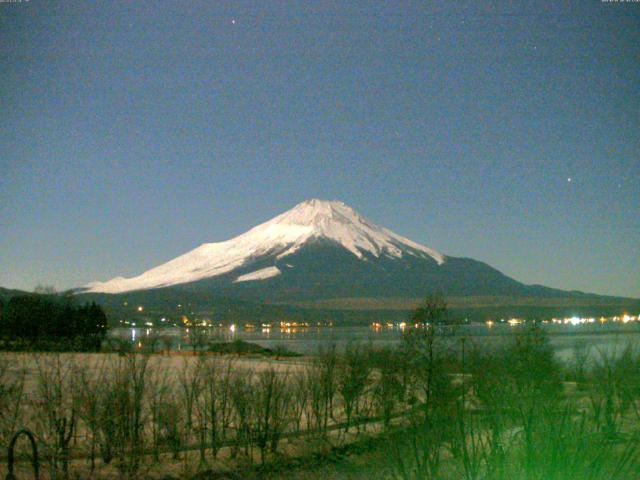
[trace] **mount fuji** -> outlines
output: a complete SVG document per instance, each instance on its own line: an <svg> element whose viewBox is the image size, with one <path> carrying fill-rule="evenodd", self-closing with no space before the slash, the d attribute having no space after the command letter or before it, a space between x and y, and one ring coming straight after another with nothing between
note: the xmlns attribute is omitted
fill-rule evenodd
<svg viewBox="0 0 640 480"><path fill-rule="evenodd" d="M164 289L175 291L210 294L273 303L294 303L343 299L417 298L431 292L440 292L448 296L568 297L585 294L520 283L486 264L472 259L447 256L375 224L342 202L313 199L300 203L290 210L232 239L216 243L206 243L183 255L132 278L119 277L103 282L93 282L82 288L83 293L120 294L131 292Z"/></svg>
<svg viewBox="0 0 640 480"><path fill-rule="evenodd" d="M296 268L289 262L307 247L316 247L322 243L350 254L356 259L364 262L383 258L399 260L408 256L438 265L445 264L445 256L435 251L394 233L367 220L342 202L313 199L301 203L290 210L228 241L204 244L185 254L133 278L118 277L106 282L95 282L86 286L86 292L119 293L129 291L164 287L194 282L205 279L224 276L234 283L265 280L282 274L283 270ZM243 273L252 267L261 267L247 273Z"/></svg>

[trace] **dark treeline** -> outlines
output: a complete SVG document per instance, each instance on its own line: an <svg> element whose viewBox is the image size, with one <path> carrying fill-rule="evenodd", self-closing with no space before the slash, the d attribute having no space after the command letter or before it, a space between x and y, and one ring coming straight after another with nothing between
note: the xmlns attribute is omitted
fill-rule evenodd
<svg viewBox="0 0 640 480"><path fill-rule="evenodd" d="M4 349L27 349L31 348L61 350L96 350L100 348L101 343L107 332L107 318L101 307L94 303L76 306L71 296L54 294L33 294L15 296L3 302L0 299L0 347Z"/></svg>

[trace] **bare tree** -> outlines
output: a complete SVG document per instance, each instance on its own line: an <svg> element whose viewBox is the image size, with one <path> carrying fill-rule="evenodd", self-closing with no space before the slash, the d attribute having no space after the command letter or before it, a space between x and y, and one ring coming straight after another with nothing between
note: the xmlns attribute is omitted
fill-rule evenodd
<svg viewBox="0 0 640 480"><path fill-rule="evenodd" d="M206 347L208 340L209 335L206 327L198 326L191 326L188 330L188 340L191 347L194 353L200 352Z"/></svg>
<svg viewBox="0 0 640 480"><path fill-rule="evenodd" d="M197 358L185 358L185 361L178 372L178 381L184 412L186 442L188 440L193 429L194 410L196 406L196 401L201 393L202 385L202 372L203 362L200 357Z"/></svg>
<svg viewBox="0 0 640 480"><path fill-rule="evenodd" d="M324 430L328 413L328 402L325 401L325 396L322 381L322 373L317 364L312 364L307 367L304 373L307 390L306 418L308 430L314 429L321 433Z"/></svg>
<svg viewBox="0 0 640 480"><path fill-rule="evenodd" d="M141 354L129 354L117 359L109 365L109 371L105 378L99 416L100 427L102 431L101 443L103 458L109 462L114 455L118 458L118 467L123 475L135 475L138 470L144 449L144 432L147 419L145 415L145 401L147 391L146 378L149 372L149 356Z"/></svg>
<svg viewBox="0 0 640 480"><path fill-rule="evenodd" d="M396 352L390 349L384 349L372 353L372 355L377 376L373 390L373 399L379 411L382 415L385 427L389 427L392 417L397 405L403 398L403 386L401 376L402 368L399 357Z"/></svg>
<svg viewBox="0 0 640 480"><path fill-rule="evenodd" d="M148 381L149 392L148 399L148 408L150 416L151 430L151 440L153 448L153 455L155 460L159 462L159 455L160 447L163 442L164 418L163 412L167 407L167 398L171 396L173 392L171 386L171 382L167 370L160 364L150 373Z"/></svg>
<svg viewBox="0 0 640 480"><path fill-rule="evenodd" d="M412 321L418 326L408 330L403 337L405 352L412 360L412 366L416 375L418 375L418 383L421 387L425 421L429 421L434 399L444 398L441 394L446 390L450 382L444 371L443 366L445 358L445 348L443 344L443 339L448 332L447 328L450 324L447 312L447 306L443 297L439 295L431 295L426 298L421 306L416 309L412 316Z"/></svg>
<svg viewBox="0 0 640 480"><path fill-rule="evenodd" d="M52 476L57 477L60 467L65 480L69 475L69 453L70 445L77 423L78 398L74 364L72 359L67 357L63 358L60 354L36 357L37 375L38 410L40 436L45 442L49 449L50 466Z"/></svg>
<svg viewBox="0 0 640 480"><path fill-rule="evenodd" d="M342 404L345 416L345 432L348 432L351 422L353 414L358 412L360 398L363 394L367 386L370 370L368 360L361 346L351 343L346 346L344 354L339 359L337 366L337 385L338 391L342 399Z"/></svg>
<svg viewBox="0 0 640 480"><path fill-rule="evenodd" d="M25 377L26 375L23 365L13 370L10 366L15 363L10 361L5 357L0 357L0 442L4 445L8 444L10 439L20 422L23 412L22 405L24 398Z"/></svg>
<svg viewBox="0 0 640 480"><path fill-rule="evenodd" d="M291 391L288 384L288 373L279 374L272 367L266 370L259 372L255 392L253 407L255 411L255 417L254 436L261 455L261 463L265 461L267 449L275 453L282 434L288 425L291 417L290 409L291 399Z"/></svg>
<svg viewBox="0 0 640 480"><path fill-rule="evenodd" d="M203 390L206 427L209 436L209 440L213 458L216 458L220 447L227 437L227 432L230 426L232 402L231 401L232 371L233 365L230 360L223 363L217 359L208 358L205 363L203 375L204 380Z"/></svg>
<svg viewBox="0 0 640 480"><path fill-rule="evenodd" d="M293 399L292 404L292 413L295 431L296 433L300 433L302 428L302 422L310 400L310 386L308 385L309 377L306 373L306 370L301 372L296 372L291 377L291 386Z"/></svg>
<svg viewBox="0 0 640 480"><path fill-rule="evenodd" d="M317 357L316 364L319 374L319 383L321 388L322 400L323 404L322 409L324 416L322 428L326 430L329 419L333 417L333 406L336 389L336 372L338 359L335 345L333 345L324 350L320 350Z"/></svg>
<svg viewBox="0 0 640 480"><path fill-rule="evenodd" d="M96 466L95 459L100 436L100 404L101 400L102 386L104 379L104 368L105 362L103 361L99 364L92 367L84 365L77 370L79 377L79 394L80 398L79 407L79 416L83 423L90 437L90 471L93 472Z"/></svg>
<svg viewBox="0 0 640 480"><path fill-rule="evenodd" d="M236 431L233 455L237 455L242 450L244 450L245 455L250 458L252 453L253 443L254 414L253 405L254 404L252 378L245 372L235 371L231 391L231 399L233 404L234 416L233 423Z"/></svg>

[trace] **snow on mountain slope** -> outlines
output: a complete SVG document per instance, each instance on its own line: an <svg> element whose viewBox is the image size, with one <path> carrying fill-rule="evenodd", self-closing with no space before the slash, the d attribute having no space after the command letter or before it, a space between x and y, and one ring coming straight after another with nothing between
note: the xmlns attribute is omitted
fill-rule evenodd
<svg viewBox="0 0 640 480"><path fill-rule="evenodd" d="M268 267L246 274L240 276L233 282L235 283L256 280L261 280L274 277L282 273L278 267L272 266L273 267Z"/></svg>
<svg viewBox="0 0 640 480"><path fill-rule="evenodd" d="M445 262L445 256L433 250L394 233L367 220L342 202L313 199L300 203L290 210L228 241L205 244L164 264L149 270L136 277L128 278L118 277L105 282L92 282L85 287L86 292L118 293L187 283L228 273L263 255L275 255L280 259L297 251L306 243L314 239L327 239L337 243L362 260L365 253L378 257L383 254L393 258L400 258L404 254L434 259L439 265ZM269 278L281 272L267 268L238 277L237 281ZM250 278L246 277L266 271L272 275Z"/></svg>

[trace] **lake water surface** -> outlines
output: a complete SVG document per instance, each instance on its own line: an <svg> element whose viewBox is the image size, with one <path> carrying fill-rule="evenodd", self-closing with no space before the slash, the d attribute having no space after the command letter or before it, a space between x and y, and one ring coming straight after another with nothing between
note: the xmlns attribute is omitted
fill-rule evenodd
<svg viewBox="0 0 640 480"><path fill-rule="evenodd" d="M266 348L282 347L303 354L313 354L320 348L326 348L334 344L339 350L351 342L365 343L375 346L392 346L402 341L403 329L397 326L377 328L367 326L333 326L286 328L247 328L226 326L206 329L208 341L230 341L239 339L258 344ZM550 342L559 358L565 360L572 360L577 346L583 346L590 358L596 358L600 353L613 354L619 353L629 344L640 348L640 325L635 322L630 324L580 325L550 325L542 327L547 331ZM161 337L160 345L164 346L169 342L174 350L191 349L191 337L188 329L178 328L117 328L110 331L110 336L129 340L140 348L150 342L153 337ZM459 327L453 339L465 336L469 342L482 347L492 348L508 340L519 327L498 324L492 327L481 325L467 325Z"/></svg>

